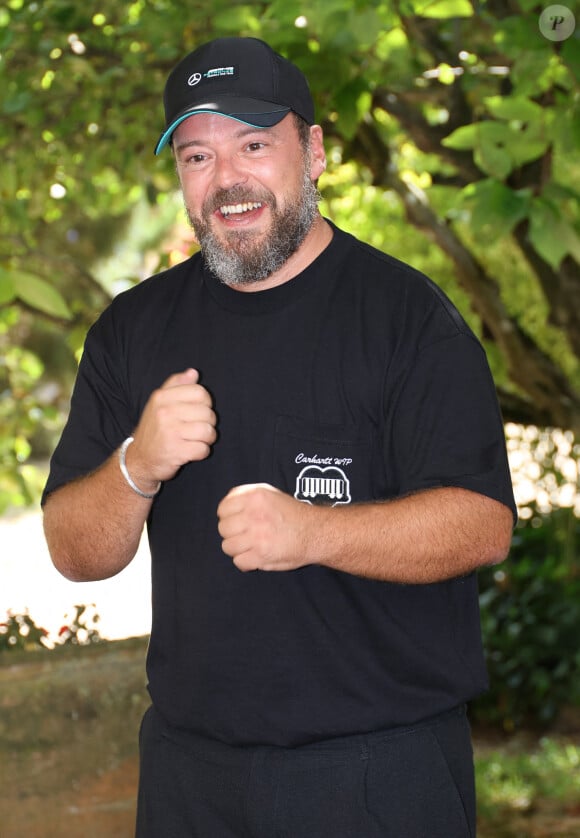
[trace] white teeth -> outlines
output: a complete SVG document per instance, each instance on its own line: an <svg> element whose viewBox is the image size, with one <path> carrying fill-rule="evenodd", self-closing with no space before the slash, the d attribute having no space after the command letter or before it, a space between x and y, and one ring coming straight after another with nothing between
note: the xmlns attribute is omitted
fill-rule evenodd
<svg viewBox="0 0 580 838"><path fill-rule="evenodd" d="M259 202L247 202L234 205L227 205L220 207L220 211L222 215L227 216L233 214L241 214L251 210L258 209L263 205Z"/></svg>

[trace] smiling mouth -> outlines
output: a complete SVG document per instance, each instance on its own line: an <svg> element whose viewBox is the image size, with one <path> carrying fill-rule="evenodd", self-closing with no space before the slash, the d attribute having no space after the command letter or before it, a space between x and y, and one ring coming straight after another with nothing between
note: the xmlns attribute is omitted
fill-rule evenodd
<svg viewBox="0 0 580 838"><path fill-rule="evenodd" d="M263 206L261 202L245 202L237 204L220 206L219 210L223 217L228 217L234 215L241 215L248 212L259 209Z"/></svg>

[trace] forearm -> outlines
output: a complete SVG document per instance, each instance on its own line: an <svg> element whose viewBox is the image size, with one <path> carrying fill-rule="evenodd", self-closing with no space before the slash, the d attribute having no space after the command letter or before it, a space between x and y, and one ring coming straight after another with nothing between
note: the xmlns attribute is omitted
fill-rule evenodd
<svg viewBox="0 0 580 838"><path fill-rule="evenodd" d="M439 488L384 503L372 503L336 508L309 507L305 520L306 564L318 564L363 577L406 584L426 584L466 574L479 567L503 561L509 549L513 523L512 512L503 504L479 494L456 488Z"/></svg>
<svg viewBox="0 0 580 838"><path fill-rule="evenodd" d="M66 577L74 581L89 581L107 578L116 574L129 564L137 550L143 529L152 501L141 497L130 488L120 472L117 451L101 467L91 474L65 485L49 495L44 508L44 530L50 554L55 567Z"/></svg>
<svg viewBox="0 0 580 838"><path fill-rule="evenodd" d="M108 578L123 569L134 557L153 499L143 497L130 487L120 469L118 452L114 454L96 471L57 490L48 497L44 511L45 535L53 562L59 571L70 580L83 581ZM198 372L192 368L168 377L160 388L151 394L135 431L133 443L125 450L127 471L133 483L144 493L154 493L161 482L171 479L182 465L207 458L216 437L216 419L209 392L198 383Z"/></svg>

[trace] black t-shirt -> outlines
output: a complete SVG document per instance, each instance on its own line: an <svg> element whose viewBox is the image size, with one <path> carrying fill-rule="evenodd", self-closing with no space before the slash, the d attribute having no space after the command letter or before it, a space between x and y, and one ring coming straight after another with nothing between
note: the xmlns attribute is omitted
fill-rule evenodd
<svg viewBox="0 0 580 838"><path fill-rule="evenodd" d="M343 504L396 497L431 487L458 486L490 496L514 508L501 418L483 349L449 301L427 277L335 228L332 243L301 275L273 289L245 294L220 284L198 255L118 296L89 332L72 400L70 418L53 457L46 493L98 466L131 434L152 391L172 374L194 366L214 400L220 434L209 459L187 465L160 490L147 523L152 556L153 622L147 665L151 697L159 710L172 725L233 744L259 743L288 746L410 723L446 710L479 694L486 686L475 575L435 584L403 585L369 580L313 565L290 572L239 572L221 549L216 513L219 501L237 484L267 482L307 503Z"/></svg>

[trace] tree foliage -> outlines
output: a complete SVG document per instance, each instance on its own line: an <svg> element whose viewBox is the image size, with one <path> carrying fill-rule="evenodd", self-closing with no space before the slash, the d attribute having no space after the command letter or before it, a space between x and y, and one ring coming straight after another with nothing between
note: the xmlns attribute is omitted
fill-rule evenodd
<svg viewBox="0 0 580 838"><path fill-rule="evenodd" d="M479 572L480 600L483 636L491 689L473 703L472 710L476 719L500 722L507 732L525 724L546 724L552 722L564 707L580 707L580 649L578 642L580 627L580 576L577 556L580 545L580 519L569 509L559 509L546 516L537 512L529 522L518 527L514 536L509 562L499 568L485 568Z"/></svg>
<svg viewBox="0 0 580 838"><path fill-rule="evenodd" d="M576 37L555 43L542 36L537 22L542 8L529 0L394 0L330 0L250 2L145 0L80 3L70 0L9 0L0 10L0 149L2 155L0 237L0 421L0 495L14 502L32 492L25 466L30 455L46 453L62 420L75 364L88 325L119 288L144 276L168 259L167 232L179 213L170 153L154 159L152 150L163 125L161 95L166 75L181 56L207 38L226 34L262 37L301 66L309 78L327 140L330 167L321 182L325 211L345 228L427 272L448 292L484 341L495 374L506 419L580 429L580 247L577 194L580 175Z"/></svg>

